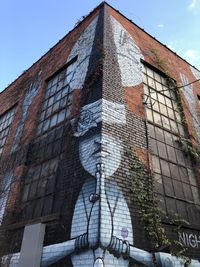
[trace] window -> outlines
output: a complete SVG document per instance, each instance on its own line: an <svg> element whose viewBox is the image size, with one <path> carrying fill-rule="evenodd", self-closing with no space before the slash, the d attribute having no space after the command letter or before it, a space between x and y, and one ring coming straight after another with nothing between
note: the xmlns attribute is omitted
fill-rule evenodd
<svg viewBox="0 0 200 267"><path fill-rule="evenodd" d="M190 205L192 203L199 206L200 204L197 182L192 169L192 164L189 156L185 151L182 145L181 138L187 138L181 119L180 112L177 102L177 98L175 90L168 85L166 77L154 71L148 67L144 65L144 100L149 133L149 140L151 152L152 164L154 175L156 189L159 194L165 196L164 206L168 213L176 213L180 214L180 208L185 203L184 219L188 219L188 213L187 204ZM183 214L183 208L182 210L182 216Z"/></svg>
<svg viewBox="0 0 200 267"><path fill-rule="evenodd" d="M0 155L2 154L4 145L5 145L6 140L8 135L9 129L14 117L15 112L15 108L12 108L12 109L3 114L0 118Z"/></svg>
<svg viewBox="0 0 200 267"><path fill-rule="evenodd" d="M42 134L58 124L62 122L70 116L72 104L72 91L70 87L70 83L73 79L73 72L69 72L67 68L70 63L70 66L76 61L77 57L76 57L60 71L53 76L47 83L47 87L45 97L42 104L42 109L40 119L40 123L38 127L38 135Z"/></svg>
<svg viewBox="0 0 200 267"><path fill-rule="evenodd" d="M0 226L1 226L5 213L8 197L9 194L12 181L13 178L11 173L7 172L1 180L0 185Z"/></svg>
<svg viewBox="0 0 200 267"><path fill-rule="evenodd" d="M33 217L34 218L46 215L51 213L52 209L54 193L55 193L56 176L56 172L58 167L59 158L57 157L44 162L44 163L31 167L28 171L25 181L24 188L22 196L23 210L23 217L29 219Z"/></svg>

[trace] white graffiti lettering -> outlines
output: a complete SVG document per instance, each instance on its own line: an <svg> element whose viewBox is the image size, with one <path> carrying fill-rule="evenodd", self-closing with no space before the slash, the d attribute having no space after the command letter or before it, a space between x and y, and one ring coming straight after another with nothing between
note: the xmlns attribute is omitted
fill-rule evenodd
<svg viewBox="0 0 200 267"><path fill-rule="evenodd" d="M179 232L178 234L179 238L179 242L181 242L184 246L189 247L196 248L200 248L200 234L199 236L195 234L189 233L181 233Z"/></svg>

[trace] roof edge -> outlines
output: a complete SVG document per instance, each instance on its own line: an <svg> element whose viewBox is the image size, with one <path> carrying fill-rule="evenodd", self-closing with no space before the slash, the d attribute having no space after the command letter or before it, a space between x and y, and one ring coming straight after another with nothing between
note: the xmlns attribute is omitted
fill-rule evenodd
<svg viewBox="0 0 200 267"><path fill-rule="evenodd" d="M189 65L194 68L198 71L200 71L200 70L185 59L179 55L171 49L165 44L160 41L155 37L150 34L138 25L132 21L132 20L128 18L122 13L118 10L109 4L105 1L101 3L101 4L103 3L107 5L123 17L134 25L150 37L156 41L167 49Z"/></svg>
<svg viewBox="0 0 200 267"><path fill-rule="evenodd" d="M134 25L149 36L167 49L189 65L194 68L198 71L200 71L200 70L185 59L172 50L167 46L147 32L145 30L128 18L118 10L112 6L106 1L102 1L102 2L86 15L82 17L84 18L72 29L66 34L54 45L37 60L28 68L20 75L13 81L0 92L0 95L6 91L11 86L15 83L15 81L22 77L34 66L43 58L52 50L61 42L71 33L76 29L90 16L103 6L106 5L111 8L123 17Z"/></svg>

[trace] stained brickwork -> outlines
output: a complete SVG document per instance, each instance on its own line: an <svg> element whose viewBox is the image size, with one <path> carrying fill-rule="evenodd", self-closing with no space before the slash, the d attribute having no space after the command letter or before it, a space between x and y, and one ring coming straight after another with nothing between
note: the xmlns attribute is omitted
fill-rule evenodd
<svg viewBox="0 0 200 267"><path fill-rule="evenodd" d="M41 266L85 266L90 267L105 266L155 266L182 266L180 259L171 255L168 247L168 252L155 251L154 244L145 229L141 214L140 206L131 188L134 177L145 184L151 173L158 174L154 164L155 152L152 147L155 142L167 146L152 134L151 127L154 121L150 122L148 102L152 98L151 89L151 80L146 82L143 72L145 65L159 77L174 80L180 88L178 92L181 108L174 111L184 118L185 135L181 135L190 139L195 148L199 145L199 105L200 85L198 81L191 86L186 84L200 77L200 72L175 54L107 4L103 2L73 30L5 90L0 94L0 121L9 110L15 110L6 140L1 143L2 151L0 167L0 225L0 252L3 266L18 266L24 227L29 224L43 222L46 226L46 230L41 261ZM158 192L160 185L154 188L160 200L160 205L165 213L162 219L162 224L169 239L176 240L188 249L187 253L194 266L200 266L200 256L199 194L198 190L200 181L197 164L188 167L179 162L179 168L187 169L188 175L184 179L194 179L189 182L183 181L184 175L179 177L186 189L190 183L195 193L196 200L191 202L186 198L181 200L174 196L169 196L174 188L165 183L162 193ZM183 232L173 232L177 225L168 220L175 205L177 213L189 221L189 225L184 225ZM163 181L175 180L179 179L164 174L172 159L163 160L164 150L155 156L166 166L161 166L161 173ZM156 137L166 126L162 120L154 125ZM139 160L144 169L139 173L130 167L137 165ZM167 129L166 135L172 135L173 130ZM189 207L195 207L195 215ZM134 161L129 153L135 154ZM147 95L144 86L149 87ZM189 155L182 155L189 161ZM165 123L168 118L169 114L165 116ZM175 148L179 152L184 149Z"/></svg>

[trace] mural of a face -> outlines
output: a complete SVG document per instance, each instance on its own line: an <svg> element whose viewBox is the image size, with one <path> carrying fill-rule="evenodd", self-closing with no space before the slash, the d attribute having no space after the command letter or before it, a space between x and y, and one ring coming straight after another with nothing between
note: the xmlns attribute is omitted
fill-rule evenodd
<svg viewBox="0 0 200 267"><path fill-rule="evenodd" d="M81 163L85 170L91 174L93 176L95 176L96 171L96 167L98 163L103 163L104 171L106 176L110 176L116 171L120 164L121 158L121 153L122 149L121 142L117 139L107 135L96 134L96 135L86 138L80 141L79 146L79 152ZM114 160L115 164L112 164Z"/></svg>
<svg viewBox="0 0 200 267"><path fill-rule="evenodd" d="M123 194L115 182L107 181L106 184L106 199L102 200L108 202L110 207L110 211L112 218L112 227L113 235L123 240L127 241L131 244L133 244L133 234L131 218L129 209ZM90 201L90 197L92 193L94 193L96 186L96 182L94 178L88 178L84 184L78 197L75 207L74 214L72 222L71 234L71 238L76 238L77 236L87 232L91 212L93 205ZM121 257L116 257L111 254L107 251L100 248L95 250L89 249L80 253L77 255L72 255L71 257L74 267L82 267L83 265L87 266L96 267L101 267L105 266L114 267L127 267L129 263L128 259L126 260ZM93 224L98 228L99 222L93 220ZM103 208L101 212L106 221L106 215Z"/></svg>
<svg viewBox="0 0 200 267"><path fill-rule="evenodd" d="M125 108L122 104L110 102L104 99L101 99L83 107L79 119L74 135L79 137L79 156L82 166L92 177L88 177L85 182L78 197L75 207L72 223L71 234L71 239L88 232L88 226L98 229L99 227L102 231L110 231L100 224L107 222L113 235L125 241L126 240L132 244L133 240L132 224L129 209L123 194L115 182L110 182L109 177L113 175L120 166L123 151L122 142L117 138L101 132L95 134L95 130L100 122L122 124L126 124ZM84 263L88 266L95 267L114 266L127 267L129 263L129 259L125 260L121 257L117 258L104 249L99 248L94 250L89 249L78 256L73 254L71 257L74 267L80 267ZM100 192L97 187L97 164L101 164L103 173L106 179L101 178ZM102 193L100 193L101 205L94 203L90 201L91 197L97 191ZM97 217L93 217L94 211L101 214L100 222ZM108 210L106 210L104 203L108 203ZM94 233L94 239L98 232ZM105 232L105 236L110 234Z"/></svg>

